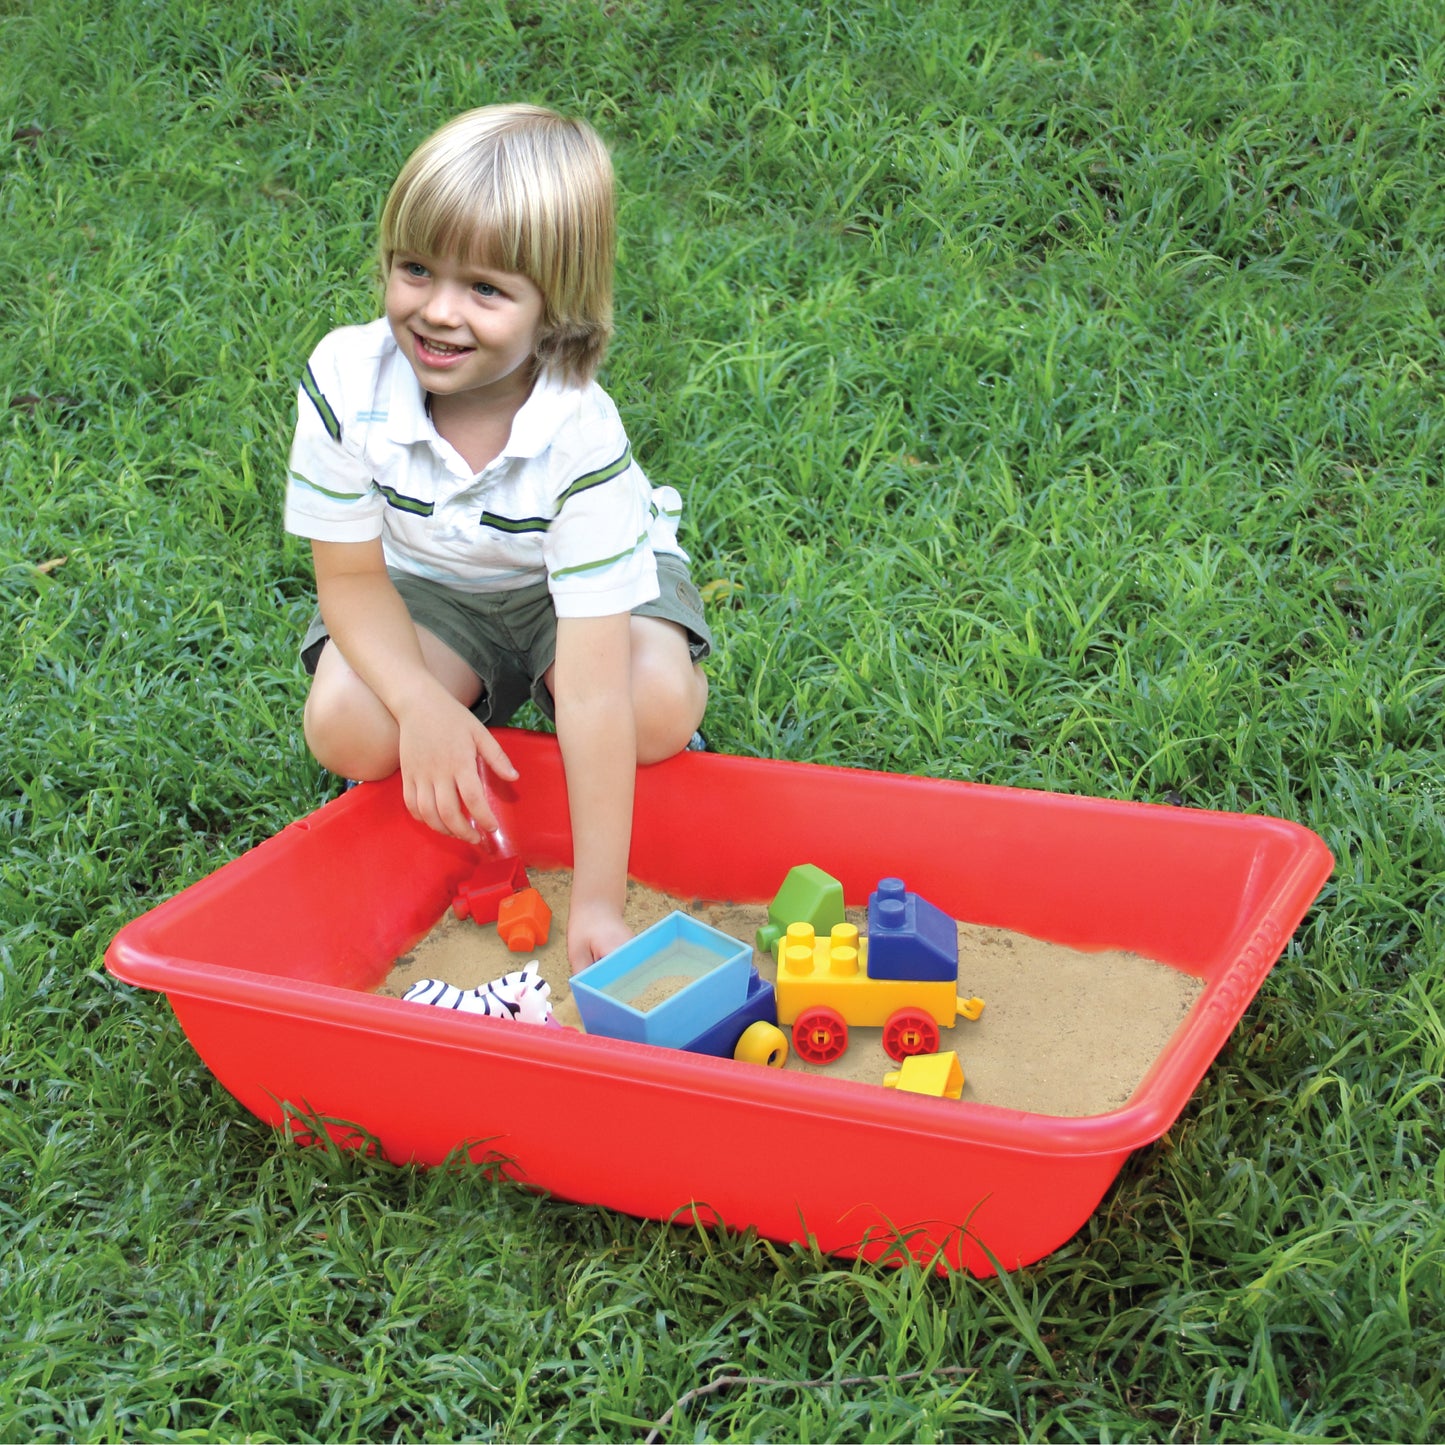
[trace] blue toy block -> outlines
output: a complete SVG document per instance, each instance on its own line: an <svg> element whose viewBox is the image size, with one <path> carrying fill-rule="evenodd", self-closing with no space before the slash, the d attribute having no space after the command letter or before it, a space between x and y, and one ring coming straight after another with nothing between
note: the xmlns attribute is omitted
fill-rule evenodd
<svg viewBox="0 0 1445 1445"><path fill-rule="evenodd" d="M884 878L870 896L866 958L867 973L870 978L914 981L956 979L959 965L957 927L955 920L920 896L908 891L900 878Z"/></svg>
<svg viewBox="0 0 1445 1445"><path fill-rule="evenodd" d="M755 1022L776 1023L776 1001L774 987L753 968L749 982L746 1002L741 1007L683 1046L687 1051L731 1059L743 1034Z"/></svg>
<svg viewBox="0 0 1445 1445"><path fill-rule="evenodd" d="M752 947L676 910L571 979L571 991L587 1032L679 1049L745 1004L753 970ZM652 984L682 976L691 980L657 1003L637 1007Z"/></svg>

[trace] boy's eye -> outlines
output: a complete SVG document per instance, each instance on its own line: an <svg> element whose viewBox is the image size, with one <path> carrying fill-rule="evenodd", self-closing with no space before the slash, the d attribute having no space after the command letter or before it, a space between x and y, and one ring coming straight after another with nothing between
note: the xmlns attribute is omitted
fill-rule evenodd
<svg viewBox="0 0 1445 1445"><path fill-rule="evenodd" d="M484 297L492 297L501 294L496 287L490 283L480 281L475 283L473 289L480 295Z"/></svg>
<svg viewBox="0 0 1445 1445"><path fill-rule="evenodd" d="M416 278L424 278L428 273L426 267L419 262L413 261L406 261L401 263L401 267L406 275Z"/></svg>

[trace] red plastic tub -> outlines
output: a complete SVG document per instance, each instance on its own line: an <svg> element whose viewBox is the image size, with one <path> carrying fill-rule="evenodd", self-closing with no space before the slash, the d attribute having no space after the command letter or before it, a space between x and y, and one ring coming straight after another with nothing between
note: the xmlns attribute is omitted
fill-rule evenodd
<svg viewBox="0 0 1445 1445"><path fill-rule="evenodd" d="M767 902L791 865L811 861L841 880L850 905L891 874L956 917L1087 950L1130 949L1205 980L1205 989L1126 1105L1109 1113L1067 1119L857 1085L559 1030L506 1027L373 994L394 961L441 917L475 853L408 818L397 779L353 790L126 926L105 958L118 978L166 994L189 1039L222 1084L259 1117L280 1126L297 1111L361 1125L393 1160L436 1164L458 1149L509 1159L512 1174L532 1188L646 1217L718 1220L774 1238L877 1259L904 1244L918 1258L983 1274L1036 1261L1080 1229L1132 1151L1159 1138L1180 1112L1330 871L1333 860L1319 837L1290 822L844 769L689 753L639 773L631 871L640 882L678 895ZM506 832L530 867L570 866L571 844L560 757L552 737L504 729L500 737L522 776L495 789Z"/></svg>

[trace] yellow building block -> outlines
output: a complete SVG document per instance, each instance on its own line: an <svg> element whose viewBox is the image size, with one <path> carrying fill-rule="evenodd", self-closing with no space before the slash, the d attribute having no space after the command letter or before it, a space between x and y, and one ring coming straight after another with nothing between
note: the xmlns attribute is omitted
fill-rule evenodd
<svg viewBox="0 0 1445 1445"><path fill-rule="evenodd" d="M881 1027L899 1008L920 1008L942 1027L953 1027L961 1007L956 980L874 980L866 974L866 940L860 940L857 928L847 923L835 926L828 937L819 939L810 923L794 923L780 942L776 983L778 1023L791 1025L804 1009L820 1005L834 1009L851 1025Z"/></svg>
<svg viewBox="0 0 1445 1445"><path fill-rule="evenodd" d="M913 1092L954 1099L960 1099L965 1080L956 1050L931 1054L914 1055L903 1059L899 1069L885 1074L883 1084L907 1092Z"/></svg>

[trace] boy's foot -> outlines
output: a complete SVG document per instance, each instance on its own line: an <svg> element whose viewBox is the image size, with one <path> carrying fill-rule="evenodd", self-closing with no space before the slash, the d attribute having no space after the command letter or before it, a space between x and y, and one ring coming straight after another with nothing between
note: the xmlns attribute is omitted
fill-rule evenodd
<svg viewBox="0 0 1445 1445"><path fill-rule="evenodd" d="M707 742L700 730L696 730L686 745L684 751L704 752L709 750Z"/></svg>

